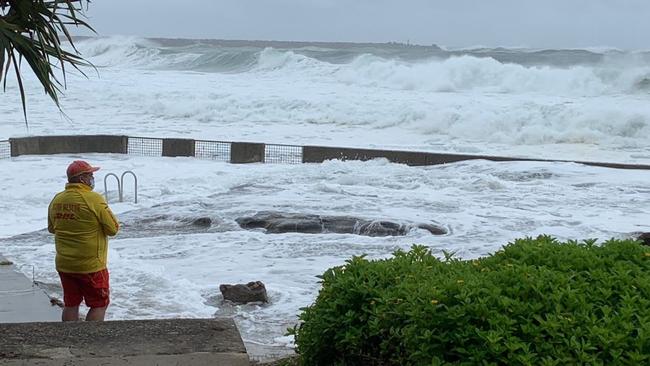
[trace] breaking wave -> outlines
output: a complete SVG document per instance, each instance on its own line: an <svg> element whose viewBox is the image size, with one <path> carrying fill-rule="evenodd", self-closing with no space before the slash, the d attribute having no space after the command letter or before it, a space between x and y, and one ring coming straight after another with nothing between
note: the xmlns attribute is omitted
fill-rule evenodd
<svg viewBox="0 0 650 366"><path fill-rule="evenodd" d="M480 58L472 56L463 56L417 63L409 63L393 60L384 60L371 56L361 56L338 74L343 82L363 85L394 88L409 90L421 90L447 92L475 91L489 93L541 93L545 94L594 95L636 92L647 89L647 85L650 78L650 67L622 68L605 65L595 67L591 66L575 66L568 68L560 68L548 66L537 66L531 67L515 64L504 64L492 58Z"/></svg>
<svg viewBox="0 0 650 366"><path fill-rule="evenodd" d="M74 102L65 104L79 120L90 120L84 130L100 133L123 133L125 126L142 135L157 134L167 136L190 133L216 139L228 137L271 142L385 147L480 152L520 146L523 152L537 145L557 144L576 145L575 154L581 154L584 146L605 151L625 151L645 159L650 156L647 139L650 134L650 59L647 52L567 50L477 49L470 50L416 49L391 45L283 44L265 42L173 40L164 41L130 37L78 39L77 45L83 56L105 71L101 83L91 77L65 92L73 98L84 97L93 108L73 110ZM15 127L5 128L5 136L22 133L23 123L17 113ZM44 122L51 112L44 107L36 110ZM3 116L13 112L10 102L0 106ZM51 133L51 126L43 124L42 130ZM505 62L514 58L527 62ZM143 122L131 127L133 119ZM79 130L71 126L70 134Z"/></svg>
<svg viewBox="0 0 650 366"><path fill-rule="evenodd" d="M113 37L82 40L78 46L82 54L100 67L141 68L233 73L257 72L274 73L276 77L306 76L312 78L331 78L334 82L369 87L440 92L525 93L538 93L556 95L580 95L591 96L613 94L650 93L650 63L645 61L645 57L617 53L613 56L606 56L598 63L577 64L566 67L550 65L529 65L499 61L493 57L484 57L485 51L470 54L414 59L407 54L393 54L392 58L377 56L382 53L379 45L376 50L363 49L364 53L355 54L349 50L336 50L314 47L306 47L291 49L278 49L266 47L237 46L218 46L197 42L175 47L164 46L152 40L132 37ZM523 54L528 52L512 50Z"/></svg>

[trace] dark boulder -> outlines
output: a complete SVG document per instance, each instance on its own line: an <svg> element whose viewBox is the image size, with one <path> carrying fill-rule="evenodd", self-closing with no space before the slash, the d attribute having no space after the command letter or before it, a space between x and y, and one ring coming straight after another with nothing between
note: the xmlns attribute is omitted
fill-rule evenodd
<svg viewBox="0 0 650 366"><path fill-rule="evenodd" d="M236 285L224 284L220 285L219 287L224 299L238 304L244 304L252 302L261 302L266 303L268 302L268 298L265 286L261 281L257 281L253 282L250 282L246 284L234 284Z"/></svg>
<svg viewBox="0 0 650 366"><path fill-rule="evenodd" d="M358 232L353 232L356 234L368 236L399 236L406 235L410 228L408 226L387 221L372 221L366 222L358 226Z"/></svg>
<svg viewBox="0 0 650 366"><path fill-rule="evenodd" d="M358 227L363 224L367 220L361 220L357 218L346 216L317 216L323 225L323 232L328 233L358 233Z"/></svg>
<svg viewBox="0 0 650 366"><path fill-rule="evenodd" d="M650 246L650 232L646 232L644 233L640 233L636 236L636 240L640 241L645 245L646 245Z"/></svg>
<svg viewBox="0 0 650 366"><path fill-rule="evenodd" d="M284 220L274 220L267 225L266 229L268 233L285 233L289 232L312 233L319 233L323 232L323 227L321 223L317 220L293 219L288 219Z"/></svg>
<svg viewBox="0 0 650 366"><path fill-rule="evenodd" d="M354 234L368 236L398 236L405 235L414 228L420 228L426 230L435 235L442 235L447 234L447 229L430 224L403 224L381 220L369 220L346 216L324 216L309 214L284 213L269 211L263 211L252 216L236 218L236 222L244 229L253 229L260 228L265 229L267 233L271 234L296 232L313 234L322 233Z"/></svg>

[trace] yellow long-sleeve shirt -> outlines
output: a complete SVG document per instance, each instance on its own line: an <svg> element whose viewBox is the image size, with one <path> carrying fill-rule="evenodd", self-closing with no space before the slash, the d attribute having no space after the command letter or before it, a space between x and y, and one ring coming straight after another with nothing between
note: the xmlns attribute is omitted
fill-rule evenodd
<svg viewBox="0 0 650 366"><path fill-rule="evenodd" d="M81 183L68 183L63 191L57 194L49 205L48 214L48 231L55 234L56 257L55 261L57 271L71 273L90 273L102 270L107 267L108 248L108 236L113 236L119 231L119 223L102 195L92 191L90 187Z"/></svg>

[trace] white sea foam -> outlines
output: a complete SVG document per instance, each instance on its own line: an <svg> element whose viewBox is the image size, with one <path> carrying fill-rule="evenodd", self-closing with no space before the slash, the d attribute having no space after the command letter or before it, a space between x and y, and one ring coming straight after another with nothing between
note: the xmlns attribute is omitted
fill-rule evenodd
<svg viewBox="0 0 650 366"><path fill-rule="evenodd" d="M272 48L266 48L259 53L258 64L255 70L274 71L282 70L287 73L294 72L300 70L309 70L318 73L320 68L324 68L324 63L318 61L314 59L301 55L297 54L292 51L279 51Z"/></svg>
<svg viewBox="0 0 650 366"><path fill-rule="evenodd" d="M261 53L261 65L242 73L206 73L166 70L144 70L116 67L101 69L99 78L92 74L89 79L70 76L65 94L61 99L64 110L72 121L62 119L50 101L38 93L36 81L27 75L30 134L95 133L124 134L150 136L200 137L207 139L390 148L480 153L572 159L647 163L650 149L647 139L650 134L650 95L642 93L623 93L587 95L585 91L569 96L571 83L560 80L569 70L550 70L526 71L525 66L501 65L493 60L467 57L419 64L409 64L363 56L350 64L333 65L298 55L269 49ZM513 74L530 72L533 77L554 73L558 84L549 86L567 94L522 91L506 93L485 90L502 88L506 84L490 86L489 80L499 80L496 76L486 76L479 82L466 75L457 63L468 63L467 68L489 65L497 70L513 67ZM11 82L0 106L0 139L26 134L16 85ZM590 79L595 89L614 89L612 80L625 85L620 76ZM596 75L583 66L581 74ZM451 72L457 68L461 75ZM481 73L466 71L468 75Z"/></svg>
<svg viewBox="0 0 650 366"><path fill-rule="evenodd" d="M414 243L426 245L439 255L442 250L457 252L462 258L474 258L497 250L500 246L517 237L550 234L566 239L626 237L632 232L650 231L648 201L650 172L617 170L589 167L568 163L515 162L499 163L476 161L441 166L414 168L378 160L366 162L327 162L322 164L285 165L259 164L242 166L187 158L154 158L91 154L83 157L102 167L98 174L99 190L105 173L134 170L140 179L139 204L133 204L133 191L126 186L126 202L110 201L122 223L131 224L138 220L163 214L171 216L160 222L152 221L156 229L147 237L118 237L111 239L109 257L113 290L109 319L234 316L246 343L292 347L291 339L282 338L288 326L296 325L299 309L312 303L319 289L317 275L355 255L366 253L371 258L388 257L396 248L407 249ZM44 228L47 206L53 194L63 188L65 166L78 156L45 156L27 156L0 161L0 174L5 178L0 185L0 208L5 214L0 222L0 238ZM333 234L268 234L238 229L235 218L265 210L355 216L366 218L438 223L450 227L450 235L434 236L417 229L402 237L369 237ZM53 266L54 250L51 236L39 236L30 241L2 241L2 252L30 274L34 265L37 280L56 286L59 281ZM269 305L233 306L221 303L218 288L221 283L243 283L261 279L266 285L270 299ZM217 230L204 233L165 232L164 227L198 215L211 217ZM30 171L30 182L26 186L22 178L24 171Z"/></svg>

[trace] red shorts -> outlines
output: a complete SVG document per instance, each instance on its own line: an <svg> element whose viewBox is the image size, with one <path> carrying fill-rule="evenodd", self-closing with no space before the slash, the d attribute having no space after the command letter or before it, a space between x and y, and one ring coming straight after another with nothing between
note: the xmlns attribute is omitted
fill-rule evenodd
<svg viewBox="0 0 650 366"><path fill-rule="evenodd" d="M91 308L99 308L108 306L109 302L109 271L105 269L97 272L84 274L78 273L65 273L59 272L60 277L63 289L64 299L64 305L67 307L79 306L83 299L86 305Z"/></svg>

